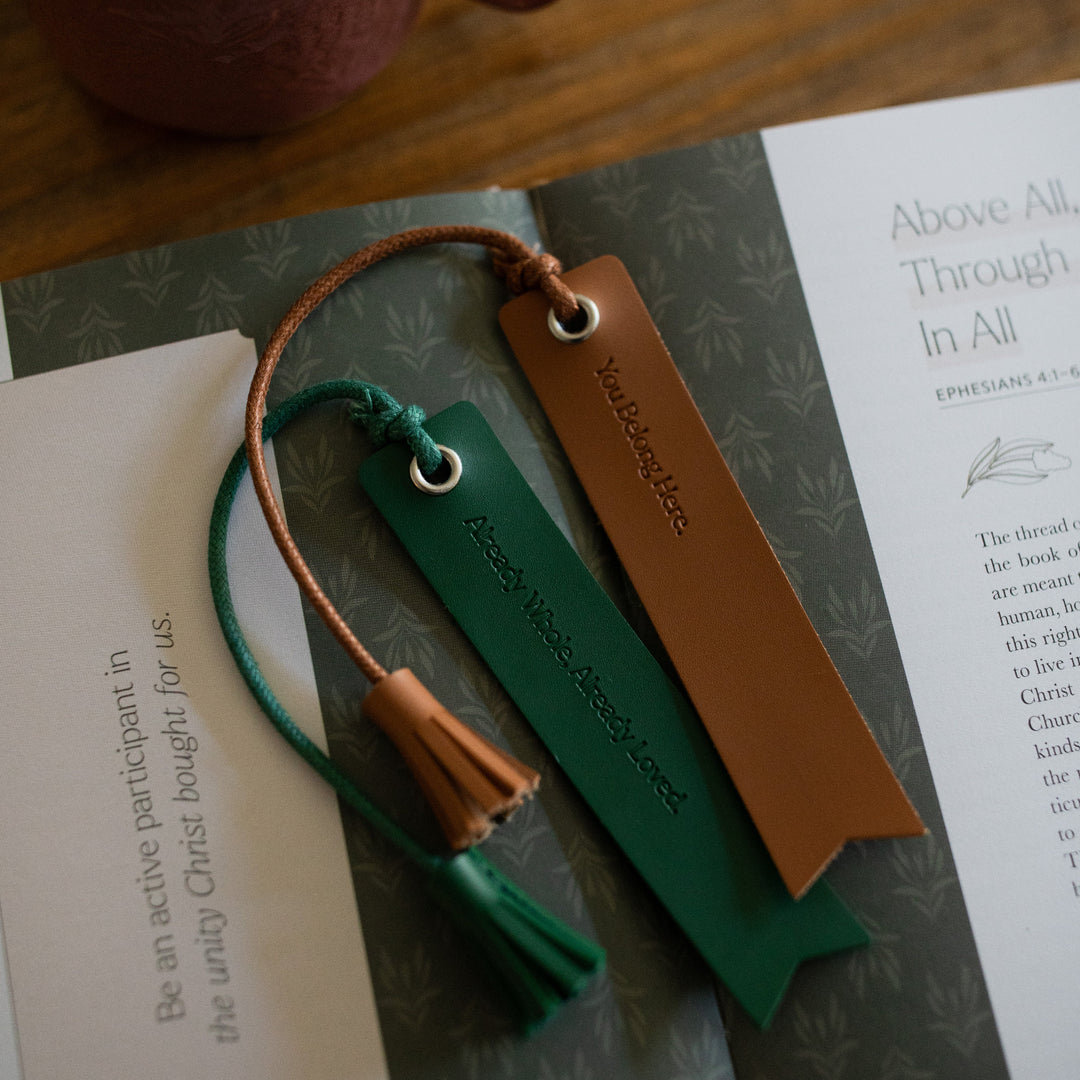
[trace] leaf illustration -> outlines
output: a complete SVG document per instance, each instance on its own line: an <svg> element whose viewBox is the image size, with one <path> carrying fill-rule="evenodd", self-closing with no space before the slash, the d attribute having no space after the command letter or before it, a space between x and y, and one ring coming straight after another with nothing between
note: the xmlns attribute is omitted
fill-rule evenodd
<svg viewBox="0 0 1080 1080"><path fill-rule="evenodd" d="M435 333L435 318L425 299L421 298L415 309L402 314L392 305L387 305L387 330L390 341L382 347L385 351L394 355L418 373L424 371L444 338Z"/></svg>
<svg viewBox="0 0 1080 1080"><path fill-rule="evenodd" d="M1066 469L1071 466L1071 459L1052 450L1054 443L1036 439L1016 439L1003 444L999 436L978 452L968 471L966 485L961 497L965 497L975 484L987 480L1020 485L1033 484L1046 479L1050 472Z"/></svg>
<svg viewBox="0 0 1080 1080"><path fill-rule="evenodd" d="M834 625L827 631L827 636L844 644L860 659L868 660L876 649L878 633L889 626L889 619L881 606L877 592L872 588L868 579L864 577L860 582L858 590L844 599L831 583L827 591L827 608Z"/></svg>
<svg viewBox="0 0 1080 1080"><path fill-rule="evenodd" d="M372 642L380 646L379 654L384 665L389 670L405 667L411 668L422 681L433 680L435 672L435 650L430 627L422 623L408 607L396 600L389 605L385 629L371 637Z"/></svg>
<svg viewBox="0 0 1080 1080"><path fill-rule="evenodd" d="M598 1076L586 1062L584 1050L580 1047L574 1051L573 1064L568 1072L564 1061L554 1065L545 1057L540 1060L537 1080L599 1080Z"/></svg>
<svg viewBox="0 0 1080 1080"><path fill-rule="evenodd" d="M779 301L786 279L795 274L795 266L790 262L787 249L776 233L771 231L762 247L753 247L741 236L736 246L736 258L745 273L738 279L740 283L746 285L774 307Z"/></svg>
<svg viewBox="0 0 1080 1080"><path fill-rule="evenodd" d="M934 840L933 833L929 834L913 843L897 840L893 842L893 851L890 861L891 867L898 880L902 883L891 890L895 895L907 898L920 914L931 921L938 917L950 891L957 883L957 878L949 871L944 853Z"/></svg>
<svg viewBox="0 0 1080 1080"><path fill-rule="evenodd" d="M97 359L121 353L123 349L121 341L115 331L123 327L124 322L111 317L105 308L96 301L90 301L76 330L70 333L68 337L77 341L77 356L80 362Z"/></svg>
<svg viewBox="0 0 1080 1080"><path fill-rule="evenodd" d="M943 986L938 983L931 971L927 973L928 986L927 1001L932 1011L939 1019L928 1024L929 1030L939 1033L962 1057L970 1059L974 1053L991 1015L979 981L970 968L961 966L957 981L950 986Z"/></svg>
<svg viewBox="0 0 1080 1080"><path fill-rule="evenodd" d="M694 355L705 371L709 370L714 360L726 355L739 365L743 363L742 340L735 327L742 321L739 317L731 314L713 297L707 296L698 307L693 319L686 326L687 333L694 335Z"/></svg>
<svg viewBox="0 0 1080 1080"><path fill-rule="evenodd" d="M880 1076L879 1080L934 1080L938 1074L918 1067L913 1060L906 1053L896 1046L892 1046L885 1055L882 1061Z"/></svg>
<svg viewBox="0 0 1080 1080"><path fill-rule="evenodd" d="M676 298L676 292L668 287L668 279L662 260L650 254L645 272L635 276L635 283L654 321L661 320L670 305Z"/></svg>
<svg viewBox="0 0 1080 1080"><path fill-rule="evenodd" d="M574 887L568 890L568 896L574 900L578 887L591 901L600 903L608 911L617 910L618 899L614 876L611 871L612 860L609 853L602 848L583 830L575 832L565 847L568 866L564 871Z"/></svg>
<svg viewBox="0 0 1080 1080"><path fill-rule="evenodd" d="M825 379L817 377L818 371L806 342L800 342L795 356L782 361L769 346L765 348L766 370L774 388L765 392L766 396L778 399L784 407L803 420L807 419L819 392L826 387Z"/></svg>
<svg viewBox="0 0 1080 1080"><path fill-rule="evenodd" d="M657 217L657 222L665 231L667 243L676 259L681 259L687 247L692 244L699 244L709 252L714 251L715 215L717 211L714 205L679 187L675 187L670 194L666 210Z"/></svg>
<svg viewBox="0 0 1080 1080"><path fill-rule="evenodd" d="M899 993L902 983L902 964L896 948L902 939L900 934L885 929L864 913L860 913L860 920L870 934L871 944L868 948L853 950L849 955L847 963L847 973L859 998L864 1000L868 991L873 992L886 984Z"/></svg>
<svg viewBox="0 0 1080 1080"><path fill-rule="evenodd" d="M749 134L745 134L721 139L708 145L709 155L714 163L709 174L717 176L741 194L748 193L758 175L766 164L757 137Z"/></svg>
<svg viewBox="0 0 1080 1080"><path fill-rule="evenodd" d="M131 253L124 258L125 265L131 277L122 287L134 290L145 302L155 309L159 308L169 290L171 283L182 275L181 271L170 269L172 257L172 249L168 247L161 247L147 251Z"/></svg>
<svg viewBox="0 0 1080 1080"><path fill-rule="evenodd" d="M849 1057L857 1045L857 1040L849 1034L847 1018L835 994L830 994L824 1011L810 1014L800 1001L795 1003L794 1014L794 1030L801 1047L794 1052L796 1057L806 1062L814 1075L822 1080L839 1080L846 1070Z"/></svg>
<svg viewBox="0 0 1080 1080"><path fill-rule="evenodd" d="M687 1041L676 1028L672 1028L669 1039L672 1069L671 1080L733 1080L730 1062L722 1037L715 1027L703 1022L700 1033L692 1041Z"/></svg>
<svg viewBox="0 0 1080 1080"><path fill-rule="evenodd" d="M649 191L649 185L639 179L639 169L636 162L630 161L598 169L592 176L592 182L596 191L591 197L591 202L623 223L631 222L639 216L641 198Z"/></svg>
<svg viewBox="0 0 1080 1080"><path fill-rule="evenodd" d="M756 469L762 473L766 480L771 480L772 456L764 441L771 438L770 434L757 428L749 418L739 413L735 413L730 416L722 434L717 442L728 466L738 480L741 469Z"/></svg>
<svg viewBox="0 0 1080 1080"><path fill-rule="evenodd" d="M236 304L243 299L243 295L233 291L214 274L210 272L204 280L196 301L186 309L196 314L196 332L200 335L240 327L242 320Z"/></svg>
<svg viewBox="0 0 1080 1080"><path fill-rule="evenodd" d="M39 336L48 325L53 310L64 303L64 299L55 295L55 276L51 271L34 276L22 278L5 285L5 289L10 289L9 297L10 303L6 310L8 316L17 317L33 333Z"/></svg>
<svg viewBox="0 0 1080 1080"><path fill-rule="evenodd" d="M307 507L317 513L324 513L331 504L335 488L345 480L345 475L335 471L335 456L324 435L320 434L316 452L302 457L291 442L287 447L285 472L290 481L283 484L283 492L296 493Z"/></svg>
<svg viewBox="0 0 1080 1080"><path fill-rule="evenodd" d="M451 377L459 382L460 388L460 397L473 403L490 415L490 407L495 409L505 417L509 410L507 395L499 376L504 374L510 369L502 353L492 350L481 351L469 345L461 356L459 364L451 373Z"/></svg>
<svg viewBox="0 0 1080 1080"><path fill-rule="evenodd" d="M811 477L801 465L797 465L796 489L805 504L794 511L799 516L808 517L816 522L831 539L836 539L844 523L847 509L859 503L855 496L847 494L847 472L841 468L839 460L833 456L829 462L827 473L823 476Z"/></svg>
<svg viewBox="0 0 1080 1080"><path fill-rule="evenodd" d="M244 239L250 253L242 257L243 261L253 264L264 276L273 281L280 281L293 255L300 251L300 245L289 243L291 228L290 221L278 221L270 224L250 227L244 231Z"/></svg>
<svg viewBox="0 0 1080 1080"><path fill-rule="evenodd" d="M381 990L379 997L380 1007L389 1011L402 1026L420 1034L428 1024L433 1006L444 991L436 980L430 960L418 942L408 954L401 946L380 950L376 972Z"/></svg>

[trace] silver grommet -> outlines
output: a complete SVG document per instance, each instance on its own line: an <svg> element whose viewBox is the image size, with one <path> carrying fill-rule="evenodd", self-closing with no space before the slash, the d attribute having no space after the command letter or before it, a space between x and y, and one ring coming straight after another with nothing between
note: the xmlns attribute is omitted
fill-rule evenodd
<svg viewBox="0 0 1080 1080"><path fill-rule="evenodd" d="M560 341L567 343L573 343L583 341L592 335L599 323L599 311L597 305L589 298L580 294L574 294L579 306L586 313L585 326L580 330L572 331L568 330L559 322L553 308L549 308L547 321L549 329L553 336Z"/></svg>
<svg viewBox="0 0 1080 1080"><path fill-rule="evenodd" d="M453 450L441 444L436 444L444 460L449 465L450 473L447 479L439 483L432 482L425 478L421 472L417 458L414 456L410 465L410 477L414 485L422 492L429 495L442 495L452 490L458 483L462 475L462 463L458 454Z"/></svg>

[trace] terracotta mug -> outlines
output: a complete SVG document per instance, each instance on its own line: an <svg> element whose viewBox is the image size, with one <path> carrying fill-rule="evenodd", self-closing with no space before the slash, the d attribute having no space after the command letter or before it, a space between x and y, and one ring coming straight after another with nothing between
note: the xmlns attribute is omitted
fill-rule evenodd
<svg viewBox="0 0 1080 1080"><path fill-rule="evenodd" d="M382 69L396 51L415 18L421 0L28 0L29 13L65 69L99 98L132 115L158 124L209 134L235 136L256 134L291 126L328 110ZM521 10L540 6L549 0L486 0L498 7Z"/></svg>

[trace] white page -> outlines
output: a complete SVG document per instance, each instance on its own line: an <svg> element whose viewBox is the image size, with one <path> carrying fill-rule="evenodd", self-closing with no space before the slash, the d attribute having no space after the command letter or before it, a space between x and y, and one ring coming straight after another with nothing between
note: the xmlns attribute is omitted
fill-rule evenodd
<svg viewBox="0 0 1080 1080"><path fill-rule="evenodd" d="M1068 84L790 126L765 132L765 145L884 585L1011 1074L1015 1080L1076 1080L1075 996L1080 974L1080 639L1080 607L1080 538L1080 85ZM968 485L969 469L995 438L1017 459ZM1055 745L1063 752L1045 760L1039 755Z"/></svg>
<svg viewBox="0 0 1080 1080"><path fill-rule="evenodd" d="M0 898L24 1080L114 1080L118 1077L341 1080L384 1077L386 1070L336 798L263 718L229 655L213 612L206 571L207 525L218 482L241 436L244 398L255 359L251 341L229 332L16 380L0 385L0 684ZM297 587L276 553L246 480L230 532L229 555L236 606L272 687L314 739L325 744Z"/></svg>

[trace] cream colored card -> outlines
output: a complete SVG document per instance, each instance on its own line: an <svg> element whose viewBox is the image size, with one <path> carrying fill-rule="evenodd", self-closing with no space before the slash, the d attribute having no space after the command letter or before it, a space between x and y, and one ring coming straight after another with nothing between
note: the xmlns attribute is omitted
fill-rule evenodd
<svg viewBox="0 0 1080 1080"><path fill-rule="evenodd" d="M23 1080L91 1080L152 1075L156 1078L377 1078L386 1074L337 802L266 721L236 671L213 613L206 573L207 524L218 482L241 437L244 396L255 358L251 342L232 331L0 384L0 688L0 899ZM298 591L275 552L246 482L228 547L237 609L272 685L314 739L324 741Z"/></svg>

